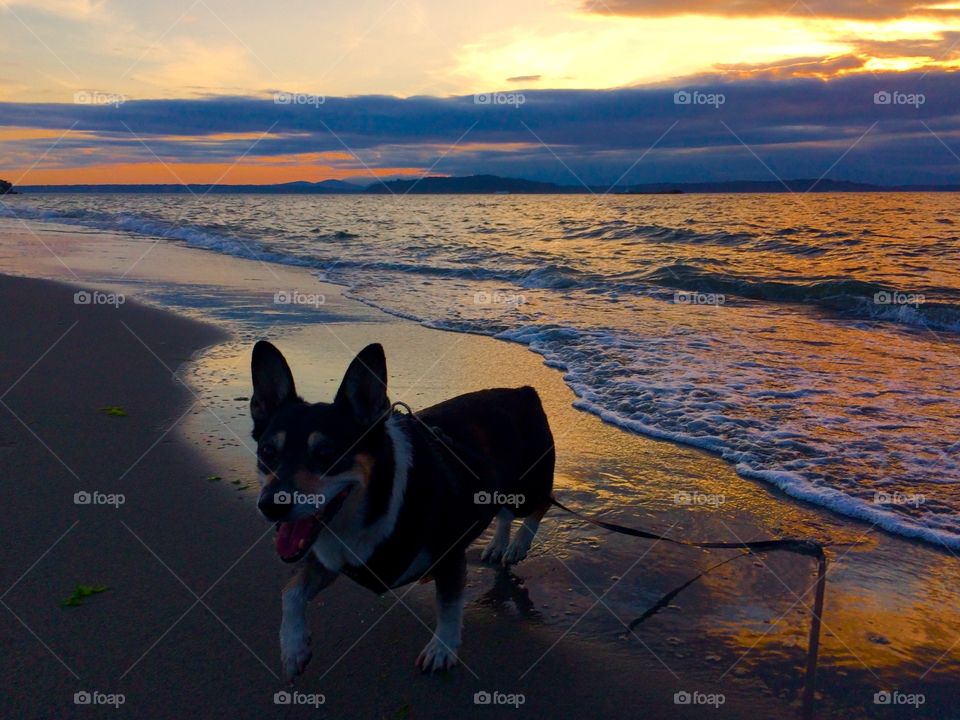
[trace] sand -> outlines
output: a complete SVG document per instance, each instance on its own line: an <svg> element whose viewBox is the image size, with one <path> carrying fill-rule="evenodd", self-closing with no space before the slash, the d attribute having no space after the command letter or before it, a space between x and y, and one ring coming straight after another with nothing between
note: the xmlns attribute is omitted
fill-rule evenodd
<svg viewBox="0 0 960 720"><path fill-rule="evenodd" d="M245 505L227 502L211 477L218 470L165 431L198 400L172 374L196 350L223 337L218 330L128 302L118 308L73 305L73 288L43 281L1 277L0 300L13 323L5 323L1 340L7 359L2 374L7 410L2 419L7 487L3 573L8 620L3 626L2 672L7 679L4 706L10 717L64 717L91 711L115 717L286 717L290 708L274 705L273 693L284 688L277 674L276 643L279 591L289 570L276 561L269 541L273 530ZM656 718L675 716L669 689L688 687L657 666L637 668L634 659L579 642L550 647L558 638L511 619L473 610L469 613L467 666L444 677L420 677L411 662L428 636L429 615L392 596L378 598L344 580L323 596L315 610L317 658L311 673L298 684L298 692L324 695L322 717L417 717L482 716L516 710L473 705L473 694L484 690L524 695L523 711L543 716L601 717L633 704ZM120 710L75 706L75 691L125 696ZM108 587L76 607L61 606L77 584ZM123 497L112 505L76 505L75 494L84 491ZM516 675L542 655L544 660L521 682ZM122 407L125 417L99 411L103 407Z"/></svg>

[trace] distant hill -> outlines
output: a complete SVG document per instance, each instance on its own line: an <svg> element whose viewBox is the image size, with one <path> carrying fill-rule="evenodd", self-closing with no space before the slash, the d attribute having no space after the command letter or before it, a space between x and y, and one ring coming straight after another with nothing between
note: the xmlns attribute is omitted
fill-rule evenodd
<svg viewBox="0 0 960 720"><path fill-rule="evenodd" d="M529 194L558 194L586 192L584 188L556 185L558 184L511 178L504 178L492 175L476 175L464 177L428 177L412 180L397 180L369 185L365 192L384 194L391 193L399 195L411 193L416 194L487 194L506 193Z"/></svg>
<svg viewBox="0 0 960 720"><path fill-rule="evenodd" d="M16 194L16 191L13 190L13 185L9 182L4 180L0 180L0 195L9 194Z"/></svg>
<svg viewBox="0 0 960 720"><path fill-rule="evenodd" d="M463 177L447 177L433 176L416 179L402 179L372 183L364 187L355 183L333 180L312 183L303 181L269 185L242 185L176 184L130 185L123 184L19 186L18 191L25 193L177 193L200 195L208 194L359 194L517 194L671 194L693 193L876 192L960 192L960 185L922 185L886 186L827 179L808 179L748 181L653 183L614 187L566 185L515 178L507 178L491 175L474 175Z"/></svg>

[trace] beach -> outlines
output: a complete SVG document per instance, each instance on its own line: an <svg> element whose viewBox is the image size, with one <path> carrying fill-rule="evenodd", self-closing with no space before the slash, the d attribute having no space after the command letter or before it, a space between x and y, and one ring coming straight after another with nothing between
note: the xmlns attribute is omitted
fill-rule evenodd
<svg viewBox="0 0 960 720"><path fill-rule="evenodd" d="M392 398L420 408L456 394L485 387L531 384L540 392L558 444L556 495L566 503L603 519L688 539L738 541L790 536L828 541L829 574L817 680L818 717L942 717L959 695L953 682L960 658L953 619L960 578L953 554L792 499L772 486L739 476L725 461L696 449L627 432L573 406L577 399L558 371L522 345L479 335L432 329L358 302L301 268L224 256L149 239L4 219L0 230L0 290L7 319L3 326L4 454L7 460L8 528L3 567L5 705L18 717L124 716L357 717L594 717L640 713L653 717L799 717L815 568L809 559L774 553L737 560L708 575L632 631L626 627L665 594L735 551L706 552L615 535L551 510L529 558L508 574L479 564L479 544L470 551L463 665L443 677L420 677L412 666L433 625L432 586L414 586L379 598L341 579L311 606L315 659L296 685L303 707L275 705L274 693L282 690L278 657L279 592L290 572L272 551L271 528L255 512L256 480L247 413L249 352L254 340L266 336L285 352L306 398L330 400L352 355L370 341L385 345ZM74 692L123 693L119 709L76 706ZM924 694L924 704L907 709L876 704L875 694L895 691ZM61 606L77 585L107 586L72 608ZM500 693L520 706L475 704L477 692ZM104 303L75 304L77 288L103 293ZM75 504L76 492L114 498L114 504ZM277 303L277 293L300 294L304 303Z"/></svg>

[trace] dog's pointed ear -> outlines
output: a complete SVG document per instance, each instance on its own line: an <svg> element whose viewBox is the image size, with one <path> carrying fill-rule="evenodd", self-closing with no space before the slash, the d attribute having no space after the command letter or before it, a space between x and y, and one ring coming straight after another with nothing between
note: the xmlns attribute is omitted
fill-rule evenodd
<svg viewBox="0 0 960 720"><path fill-rule="evenodd" d="M384 351L380 344L370 344L358 353L348 368L335 398L335 404L347 410L350 414L362 427L367 428L384 418L389 411L390 403L387 394L387 371Z"/></svg>
<svg viewBox="0 0 960 720"><path fill-rule="evenodd" d="M267 341L258 341L253 348L251 363L252 379L254 389L250 405L252 418L254 422L253 438L257 440L266 428L272 416L281 405L288 400L296 398L296 389L292 373L284 357L276 347Z"/></svg>

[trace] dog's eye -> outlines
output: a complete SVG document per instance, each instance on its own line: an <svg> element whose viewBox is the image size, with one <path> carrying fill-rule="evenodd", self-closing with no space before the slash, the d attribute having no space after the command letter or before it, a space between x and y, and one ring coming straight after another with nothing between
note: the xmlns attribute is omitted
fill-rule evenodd
<svg viewBox="0 0 960 720"><path fill-rule="evenodd" d="M265 445L259 449L259 459L265 464L270 465L277 459L277 449L271 445Z"/></svg>
<svg viewBox="0 0 960 720"><path fill-rule="evenodd" d="M326 460L331 460L332 451L329 448L320 446L312 448L310 453L312 461L318 462L322 462Z"/></svg>
<svg viewBox="0 0 960 720"><path fill-rule="evenodd" d="M332 448L320 446L312 449L310 455L313 466L317 469L324 472L328 472L336 462L338 458L337 454Z"/></svg>

